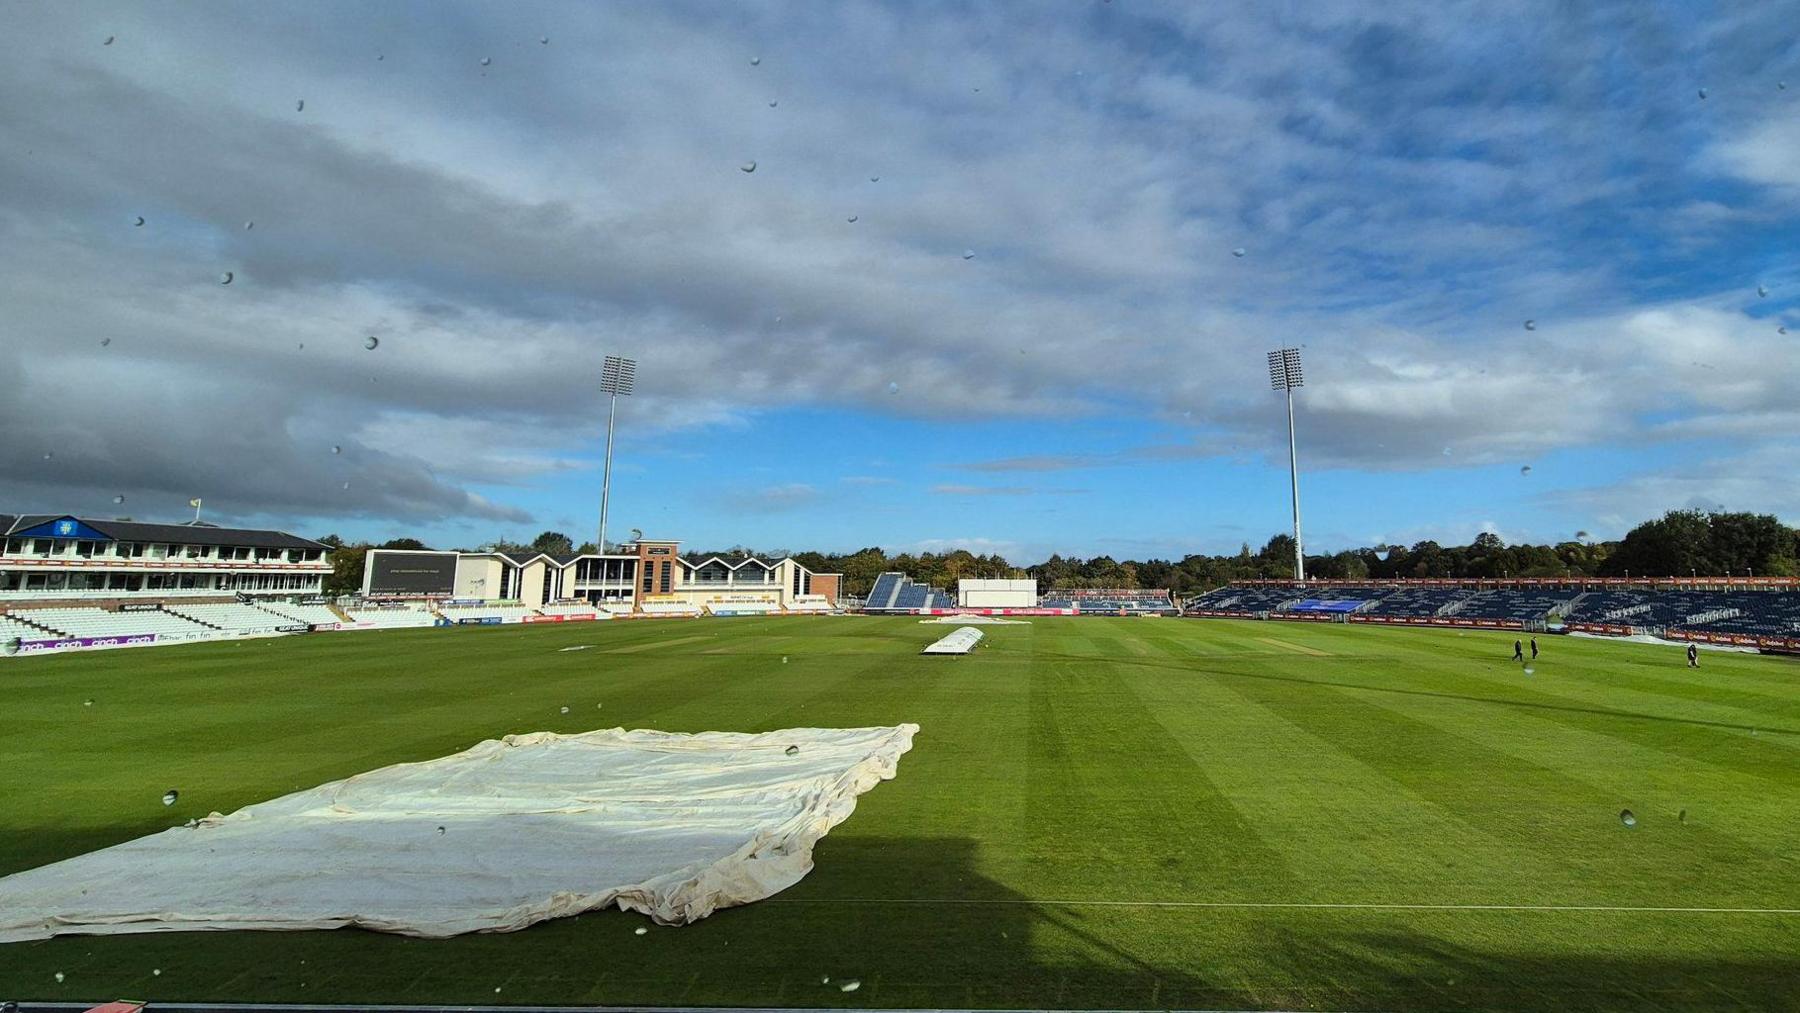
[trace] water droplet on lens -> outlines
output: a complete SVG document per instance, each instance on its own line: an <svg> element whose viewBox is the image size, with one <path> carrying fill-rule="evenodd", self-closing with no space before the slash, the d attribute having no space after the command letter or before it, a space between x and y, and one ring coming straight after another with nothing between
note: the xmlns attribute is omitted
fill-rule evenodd
<svg viewBox="0 0 1800 1013"><path fill-rule="evenodd" d="M845 993L857 991L860 987L860 980L852 979L846 981L840 985L840 991Z"/></svg>
<svg viewBox="0 0 1800 1013"><path fill-rule="evenodd" d="M975 256L975 252L971 249L966 249L962 254L962 259L967 260L973 259Z"/></svg>
<svg viewBox="0 0 1800 1013"><path fill-rule="evenodd" d="M226 271L220 274L219 280L222 285L230 285L234 279L234 272Z"/></svg>
<svg viewBox="0 0 1800 1013"><path fill-rule="evenodd" d="M1530 676L1534 674L1534 669L1530 667L1524 667L1523 672L1526 676Z"/></svg>
<svg viewBox="0 0 1800 1013"><path fill-rule="evenodd" d="M42 460L48 461L53 459L53 452L45 452L42 456Z"/></svg>
<svg viewBox="0 0 1800 1013"><path fill-rule="evenodd" d="M125 496L121 494L122 495L115 495L112 501L115 505L122 504L125 500Z"/></svg>
<svg viewBox="0 0 1800 1013"><path fill-rule="evenodd" d="M752 56L749 61L752 66L760 65L761 60L760 56Z"/></svg>
<svg viewBox="0 0 1800 1013"><path fill-rule="evenodd" d="M540 45L548 45L549 41L548 36L540 36Z"/></svg>
<svg viewBox="0 0 1800 1013"><path fill-rule="evenodd" d="M61 983L65 981L65 976L63 972L59 971L54 973L53 977L56 982Z"/></svg>
<svg viewBox="0 0 1800 1013"><path fill-rule="evenodd" d="M1779 81L1777 86L1779 90L1787 90L1787 83L1784 81Z"/></svg>
<svg viewBox="0 0 1800 1013"><path fill-rule="evenodd" d="M1685 807L1679 810L1678 817L1678 822L1685 824L1688 817L1688 811Z"/></svg>
<svg viewBox="0 0 1800 1013"><path fill-rule="evenodd" d="M440 825L436 827L436 833L441 836L445 834L446 830L444 826Z"/></svg>
<svg viewBox="0 0 1800 1013"><path fill-rule="evenodd" d="M254 222L251 220L245 220L243 227L246 231L254 229Z"/></svg>
<svg viewBox="0 0 1800 1013"><path fill-rule="evenodd" d="M296 104L296 112L303 112L305 107L305 103L304 99L299 99Z"/></svg>
<svg viewBox="0 0 1800 1013"><path fill-rule="evenodd" d="M1637 821L1634 813L1628 809L1623 809L1619 814L1620 821L1627 827L1636 827Z"/></svg>
<svg viewBox="0 0 1800 1013"><path fill-rule="evenodd" d="M350 487L350 482L347 481L342 484L342 489L347 491Z"/></svg>
<svg viewBox="0 0 1800 1013"><path fill-rule="evenodd" d="M900 388L897 382L890 382L887 386L887 390L890 395L894 395L899 393Z"/></svg>
<svg viewBox="0 0 1800 1013"><path fill-rule="evenodd" d="M369 335L365 340L364 345L367 350L375 350L380 344L379 338L373 335Z"/></svg>
<svg viewBox="0 0 1800 1013"><path fill-rule="evenodd" d="M788 664L788 657L784 655L781 659L781 664Z"/></svg>
<svg viewBox="0 0 1800 1013"><path fill-rule="evenodd" d="M162 803L166 806L172 806L178 800L179 794L176 789L171 788L162 795Z"/></svg>
<svg viewBox="0 0 1800 1013"><path fill-rule="evenodd" d="M1699 98L1703 100L1706 99L1708 94L1707 89L1703 88L1699 88L1697 93Z"/></svg>
<svg viewBox="0 0 1800 1013"><path fill-rule="evenodd" d="M821 980L821 984L829 984L831 980L829 976L824 976Z"/></svg>
<svg viewBox="0 0 1800 1013"><path fill-rule="evenodd" d="M134 222L134 227L142 227L145 223L145 218L141 216L136 216Z"/></svg>
<svg viewBox="0 0 1800 1013"><path fill-rule="evenodd" d="M115 36L108 35L102 44L105 46L109 46L113 44L115 40Z"/></svg>
<svg viewBox="0 0 1800 1013"><path fill-rule="evenodd" d="M113 338L107 337L101 340L100 344L104 347L110 346Z"/></svg>
<svg viewBox="0 0 1800 1013"><path fill-rule="evenodd" d="M799 747L796 745L788 745L784 751L785 755L797 755L799 751Z"/></svg>
<svg viewBox="0 0 1800 1013"><path fill-rule="evenodd" d="M22 642L22 638L18 637L12 637L0 643L0 654L7 656L14 656L19 652Z"/></svg>
<svg viewBox="0 0 1800 1013"><path fill-rule="evenodd" d="M880 176L870 176L870 182L879 182Z"/></svg>
<svg viewBox="0 0 1800 1013"><path fill-rule="evenodd" d="M1760 297L1766 297L1768 293L1767 287L1760 284L1757 288L1757 295Z"/></svg>
<svg viewBox="0 0 1800 1013"><path fill-rule="evenodd" d="M850 223L854 223L858 221L858 215L851 215L846 219Z"/></svg>
<svg viewBox="0 0 1800 1013"><path fill-rule="evenodd" d="M85 699L83 705L89 707L93 706L94 701L91 699Z"/></svg>
<svg viewBox="0 0 1800 1013"><path fill-rule="evenodd" d="M483 57L480 61L480 65L485 67L491 65L491 58L487 57Z"/></svg>
<svg viewBox="0 0 1800 1013"><path fill-rule="evenodd" d="M565 715L569 713L569 706L562 706L560 709L560 713Z"/></svg>
<svg viewBox="0 0 1800 1013"><path fill-rule="evenodd" d="M754 161L747 161L740 166L740 170L745 173L753 173L757 167L757 163Z"/></svg>
<svg viewBox="0 0 1800 1013"><path fill-rule="evenodd" d="M767 103L770 108L774 108L778 107L778 100L772 100Z"/></svg>
<svg viewBox="0 0 1800 1013"><path fill-rule="evenodd" d="M1535 330L1536 327L1535 320L1529 319L1524 322L1524 328L1527 330Z"/></svg>
<svg viewBox="0 0 1800 1013"><path fill-rule="evenodd" d="M161 976L163 970L159 968L153 968L153 976Z"/></svg>
<svg viewBox="0 0 1800 1013"><path fill-rule="evenodd" d="M1522 476L1531 474L1533 468L1529 465L1525 465L1520 467L1520 473Z"/></svg>
<svg viewBox="0 0 1800 1013"><path fill-rule="evenodd" d="M641 936L646 935L648 931L646 927L640 926L634 930L634 934Z"/></svg>
<svg viewBox="0 0 1800 1013"><path fill-rule="evenodd" d="M1778 333L1784 335L1788 333L1787 329L1785 325L1779 325L1778 328Z"/></svg>
<svg viewBox="0 0 1800 1013"><path fill-rule="evenodd" d="M1247 251L1244 247L1239 247L1232 250L1232 254L1234 257L1241 258L1246 255Z"/></svg>
<svg viewBox="0 0 1800 1013"><path fill-rule="evenodd" d="M341 446L333 445L331 449L332 454L336 455L341 454Z"/></svg>

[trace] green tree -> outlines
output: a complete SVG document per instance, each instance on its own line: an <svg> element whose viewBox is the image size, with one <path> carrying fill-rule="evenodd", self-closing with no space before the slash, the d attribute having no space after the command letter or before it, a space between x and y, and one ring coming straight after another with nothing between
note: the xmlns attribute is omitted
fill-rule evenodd
<svg viewBox="0 0 1800 1013"><path fill-rule="evenodd" d="M364 561L370 545L363 544L343 545L333 550L328 557L333 571L323 580L323 594L334 596L360 593L363 583Z"/></svg>
<svg viewBox="0 0 1800 1013"><path fill-rule="evenodd" d="M568 555L574 553L574 546L570 537L563 533L554 531L544 531L537 536L530 545L531 550L557 556Z"/></svg>

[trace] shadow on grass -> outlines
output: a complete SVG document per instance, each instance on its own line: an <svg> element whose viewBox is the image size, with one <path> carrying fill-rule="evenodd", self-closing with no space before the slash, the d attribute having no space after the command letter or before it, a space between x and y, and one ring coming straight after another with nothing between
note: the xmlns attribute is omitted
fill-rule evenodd
<svg viewBox="0 0 1800 1013"><path fill-rule="evenodd" d="M869 838L840 833L819 844L814 874L786 893L679 928L656 927L643 917L610 910L541 924L518 933L421 940L359 931L186 933L74 938L0 946L0 998L65 1002L148 997L156 1011L180 1010L183 1002L447 1004L1256 1009L1280 1008L1493 1010L1787 1008L1800 1004L1800 956L1793 955L1794 921L1770 919L1697 924L1639 916L1592 916L1083 908L1041 904L980 874L976 843L964 838ZM881 903L953 897L959 904Z"/></svg>

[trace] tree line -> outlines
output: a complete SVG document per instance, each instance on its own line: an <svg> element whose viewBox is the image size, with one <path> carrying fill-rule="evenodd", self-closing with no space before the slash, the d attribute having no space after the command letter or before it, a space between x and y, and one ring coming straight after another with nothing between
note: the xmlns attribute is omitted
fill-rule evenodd
<svg viewBox="0 0 1800 1013"><path fill-rule="evenodd" d="M1682 510L1639 524L1618 541L1592 541L1581 531L1575 539L1554 544L1506 545L1497 535L1484 531L1465 546L1444 546L1430 539L1405 545L1380 545L1306 557L1309 577L1340 579L1631 576L1793 576L1800 573L1800 533L1772 515ZM790 555L813 572L843 573L845 594L863 596L882 572L899 571L916 581L948 589L964 578L1032 577L1042 589L1119 588L1163 588L1179 593L1195 593L1244 579L1292 577L1294 542L1289 534L1277 534L1254 552L1246 542L1232 555L1191 554L1179 560L1119 560L1103 555L1085 559L1054 554L1041 562L1021 568L997 554L979 555L963 549L942 553L889 553L875 546L848 553L758 551L739 545L726 550L685 552L683 557L696 562L709 556L779 558ZM345 543L334 535L321 540L333 546L333 573L325 584L328 595L360 590L364 555L369 548L425 549L416 539L396 539L377 546ZM554 555L594 551L592 543L574 544L562 533L547 530L527 544L499 540L467 551L548 552Z"/></svg>

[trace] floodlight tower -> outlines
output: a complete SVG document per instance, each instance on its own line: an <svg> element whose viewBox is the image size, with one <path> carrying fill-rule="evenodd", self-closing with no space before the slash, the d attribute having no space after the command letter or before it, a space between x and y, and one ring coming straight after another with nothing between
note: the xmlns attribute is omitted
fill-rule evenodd
<svg viewBox="0 0 1800 1013"><path fill-rule="evenodd" d="M1293 404L1293 390L1304 385L1300 353L1296 348L1284 348L1267 353L1271 385L1272 389L1283 391L1286 398L1290 452L1290 473L1295 552L1294 571L1297 582L1305 580L1303 543L1302 539L1298 485L1297 450L1295 436Z"/></svg>
<svg viewBox="0 0 1800 1013"><path fill-rule="evenodd" d="M606 535L610 490L610 474L614 437L617 397L632 395L634 388L636 361L618 356L609 355L604 358L601 380L601 391L609 395L609 410L597 547L597 551L603 554L607 551Z"/></svg>

